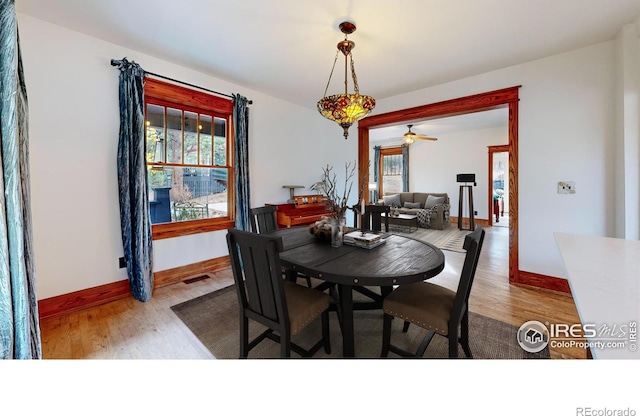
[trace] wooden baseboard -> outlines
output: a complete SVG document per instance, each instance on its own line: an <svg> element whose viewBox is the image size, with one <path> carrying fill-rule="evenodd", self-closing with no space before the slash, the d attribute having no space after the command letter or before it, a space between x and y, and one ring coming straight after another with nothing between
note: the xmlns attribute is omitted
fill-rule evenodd
<svg viewBox="0 0 640 416"><path fill-rule="evenodd" d="M158 272L154 273L154 287L160 287L179 282L200 274L214 273L230 266L230 261L229 256L220 257L208 260Z"/></svg>
<svg viewBox="0 0 640 416"><path fill-rule="evenodd" d="M120 281L44 299L38 301L39 316L40 320L50 319L131 296L130 286L128 280ZM154 273L154 289L185 280L198 274L213 273L230 266L230 260L228 256L221 257Z"/></svg>
<svg viewBox="0 0 640 416"><path fill-rule="evenodd" d="M487 219L480 219L474 218L474 222L476 225L480 225L484 227L489 227L489 220ZM450 217L450 221L451 225L456 225L457 227L458 222L458 218L456 217ZM467 226L469 225L469 218L463 218L462 220L464 225Z"/></svg>
<svg viewBox="0 0 640 416"><path fill-rule="evenodd" d="M550 276L519 270L517 278L514 283L549 290L556 292L566 293L570 295L571 293L570 287L566 279Z"/></svg>
<svg viewBox="0 0 640 416"><path fill-rule="evenodd" d="M44 299L38 301L39 319L43 320L61 316L70 313L107 303L115 300L131 296L130 286L128 279L86 289Z"/></svg>

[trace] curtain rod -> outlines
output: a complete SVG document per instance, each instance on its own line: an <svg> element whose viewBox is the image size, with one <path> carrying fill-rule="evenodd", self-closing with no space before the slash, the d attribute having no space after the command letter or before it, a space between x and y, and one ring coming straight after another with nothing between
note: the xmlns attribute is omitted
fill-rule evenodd
<svg viewBox="0 0 640 416"><path fill-rule="evenodd" d="M192 84L161 75L143 70L145 75L149 75L168 80L174 82L178 83L203 90L226 97L233 98L233 96L231 95L219 92ZM118 66L122 64L122 60L111 59L111 66ZM253 104L252 100L248 100L248 104Z"/></svg>
<svg viewBox="0 0 640 416"><path fill-rule="evenodd" d="M379 146L381 149L392 148L407 146L410 146L408 145L404 143L403 143L399 145L387 145L381 146L383 145L374 146L372 147L377 147Z"/></svg>

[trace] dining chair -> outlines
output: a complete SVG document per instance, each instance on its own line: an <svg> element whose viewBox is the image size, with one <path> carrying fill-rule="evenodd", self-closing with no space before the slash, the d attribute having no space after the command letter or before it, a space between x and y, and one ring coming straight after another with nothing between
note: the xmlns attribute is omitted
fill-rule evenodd
<svg viewBox="0 0 640 416"><path fill-rule="evenodd" d="M266 205L264 206L250 209L251 223L251 230L255 233L267 233L273 231L277 229L277 222L276 213L277 207L274 205Z"/></svg>
<svg viewBox="0 0 640 416"><path fill-rule="evenodd" d="M380 205L366 205L365 208L362 223L362 229L365 229L373 231L382 231L382 223L384 222L385 227L384 230L388 232L389 230L389 224L390 206Z"/></svg>
<svg viewBox="0 0 640 416"><path fill-rule="evenodd" d="M271 232L277 230L277 218L276 214L277 208L275 205L266 205L264 206L250 209L251 227L252 232L262 234ZM297 272L296 277L300 277L305 278L308 287L312 287L312 283L310 277Z"/></svg>
<svg viewBox="0 0 640 416"><path fill-rule="evenodd" d="M464 247L466 254L458 286L455 292L439 285L427 282L421 282L401 285L388 295L383 302L384 319L383 324L383 336L381 357L387 357L390 351L405 357L422 357L435 334L448 338L449 352L449 358L458 358L458 342L462 345L465 355L469 358L473 358L469 345L468 302L485 234L481 226L477 226L473 232L465 236ZM405 321L403 332L408 329L408 322L428 330L416 353L411 353L390 343L392 321L394 317Z"/></svg>
<svg viewBox="0 0 640 416"><path fill-rule="evenodd" d="M385 231L389 231L389 224L388 219L391 206L375 205L365 205L361 228L363 231L367 230L381 233L383 220L385 227ZM354 305L354 309L360 310L381 309L383 298L391 291L391 287L380 287L380 294L368 287L362 286L354 286L353 289L368 298L368 300L355 301Z"/></svg>
<svg viewBox="0 0 640 416"><path fill-rule="evenodd" d="M389 231L389 225L388 218L391 206L377 205L366 205L362 217L362 223L360 228L363 230L378 231L382 231L382 223L384 220L385 227L385 231ZM354 205L354 225L358 225L359 210L361 210L360 205ZM382 215L386 213L386 217Z"/></svg>
<svg viewBox="0 0 640 416"><path fill-rule="evenodd" d="M239 305L240 313L240 358L247 358L250 350L266 338L272 339L280 344L280 354L282 358L289 358L292 350L304 357L311 357L323 346L327 354L331 354L329 331L329 295L282 279L280 253L283 249L282 238L234 229L230 229L227 234L227 242ZM291 341L290 339L321 316L322 338L308 350ZM268 328L249 342L249 322L250 318Z"/></svg>

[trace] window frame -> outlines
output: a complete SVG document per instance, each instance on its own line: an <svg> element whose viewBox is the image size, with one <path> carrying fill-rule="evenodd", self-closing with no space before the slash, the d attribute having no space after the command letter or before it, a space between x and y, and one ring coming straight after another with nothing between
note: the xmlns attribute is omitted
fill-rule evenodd
<svg viewBox="0 0 640 416"><path fill-rule="evenodd" d="M380 151L378 163L379 171L378 169L379 175L379 181L378 186L379 187L378 194L381 199L384 195L384 156L402 155L402 146L393 146L395 147L381 148Z"/></svg>
<svg viewBox="0 0 640 416"><path fill-rule="evenodd" d="M152 239L156 240L228 229L235 227L235 197L234 168L233 164L235 152L233 121L233 104L231 99L220 97L193 89L187 88L152 78L146 78L144 90L145 106L145 148L146 146L146 106L149 104L167 107L178 108L183 111L202 113L226 120L227 138L227 164L223 166L219 165L213 165L162 163L145 161L146 165L191 168L195 167L218 168L224 168L228 170L227 189L228 215L224 217L202 219L156 224L152 224ZM212 138L213 136L213 121L212 117Z"/></svg>

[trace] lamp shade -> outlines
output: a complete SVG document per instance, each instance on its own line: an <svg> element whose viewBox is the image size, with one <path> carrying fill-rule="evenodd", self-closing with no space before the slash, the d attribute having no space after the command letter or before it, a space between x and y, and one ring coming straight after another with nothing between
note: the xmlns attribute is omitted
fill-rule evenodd
<svg viewBox="0 0 640 416"><path fill-rule="evenodd" d="M371 110L375 107L375 99L367 95L353 94L338 94L325 97L318 101L317 106L318 110L322 116L341 125L345 131L345 138L348 129L353 123L367 116Z"/></svg>

